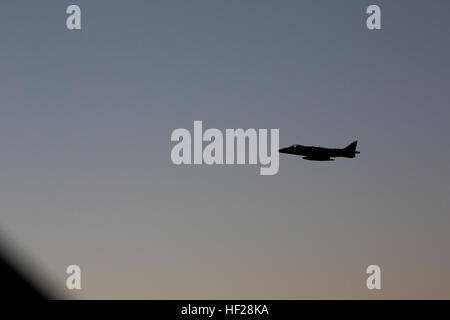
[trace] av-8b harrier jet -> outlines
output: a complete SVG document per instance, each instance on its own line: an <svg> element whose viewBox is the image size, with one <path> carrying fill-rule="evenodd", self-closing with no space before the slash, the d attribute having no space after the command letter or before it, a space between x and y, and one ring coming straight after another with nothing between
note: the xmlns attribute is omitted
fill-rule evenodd
<svg viewBox="0 0 450 320"><path fill-rule="evenodd" d="M355 156L361 152L356 151L357 141L355 141L343 149L335 148L327 148L310 146L294 145L290 147L279 149L279 152L289 154L298 155L303 157L303 159L315 161L333 161L335 157L355 158Z"/></svg>

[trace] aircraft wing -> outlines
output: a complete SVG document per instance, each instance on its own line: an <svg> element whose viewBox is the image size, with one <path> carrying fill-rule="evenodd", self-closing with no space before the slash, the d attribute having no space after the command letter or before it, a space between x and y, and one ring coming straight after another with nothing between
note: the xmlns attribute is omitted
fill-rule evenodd
<svg viewBox="0 0 450 320"><path fill-rule="evenodd" d="M308 157L304 157L302 158L306 160L317 161L333 161L336 159L329 157L310 157L306 156Z"/></svg>

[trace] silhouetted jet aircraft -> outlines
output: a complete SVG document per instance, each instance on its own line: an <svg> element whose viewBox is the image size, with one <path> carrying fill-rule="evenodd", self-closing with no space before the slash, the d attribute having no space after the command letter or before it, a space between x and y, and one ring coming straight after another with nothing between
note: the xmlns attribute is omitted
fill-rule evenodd
<svg viewBox="0 0 450 320"><path fill-rule="evenodd" d="M290 147L279 149L279 153L283 153L296 155L303 156L303 159L317 161L331 161L336 160L333 158L340 157L353 158L361 152L356 151L357 140L348 145L346 148L341 149L337 148L332 149L330 148L326 148L310 146L294 145Z"/></svg>

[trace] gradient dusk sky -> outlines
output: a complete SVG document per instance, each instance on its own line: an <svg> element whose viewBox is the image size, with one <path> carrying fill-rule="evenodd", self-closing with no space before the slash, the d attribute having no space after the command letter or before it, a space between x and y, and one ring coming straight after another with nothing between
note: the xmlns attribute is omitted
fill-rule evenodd
<svg viewBox="0 0 450 320"><path fill-rule="evenodd" d="M171 299L333 299L450 298L450 85L450 2L446 0L422 1L330 1L270 0L115 1L7 0L0 4L0 150L0 229L34 264L26 266L46 274L64 292L67 265L76 264L82 268L82 290L73 296L80 298ZM281 146L297 144L343 147L358 139L359 157L328 162L309 162L293 156L281 155L278 175L260 177L258 165L175 166L170 159L172 130L179 128L193 129L193 120L202 120L204 128L279 128ZM366 27L366 7L377 3L382 9L382 30L370 32ZM77 3L82 9L82 31L66 30L66 7ZM366 289L366 268L373 263L382 267L382 290Z"/></svg>

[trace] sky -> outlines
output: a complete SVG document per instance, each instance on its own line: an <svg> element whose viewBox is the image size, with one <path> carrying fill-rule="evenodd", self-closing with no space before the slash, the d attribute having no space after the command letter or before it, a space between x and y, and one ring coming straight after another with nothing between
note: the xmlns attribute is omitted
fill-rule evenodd
<svg viewBox="0 0 450 320"><path fill-rule="evenodd" d="M0 150L0 230L28 260L26 267L72 298L95 299L450 299L449 211L450 175L449 120L450 84L450 1L314 1L282 0L104 1L10 1L0 4ZM175 166L170 159L172 131L178 128L193 130L194 120L203 120L203 128L278 128L281 147L299 144L341 148L358 139L358 158L319 163L281 154L279 174L261 177L258 165ZM78 264L82 271L82 289L76 293L65 290L66 266ZM66 7L72 3L82 7L82 31L69 31L66 27ZM366 8L373 3L381 7L382 30L371 31L366 28ZM381 267L382 290L366 289L366 267L375 263Z"/></svg>

